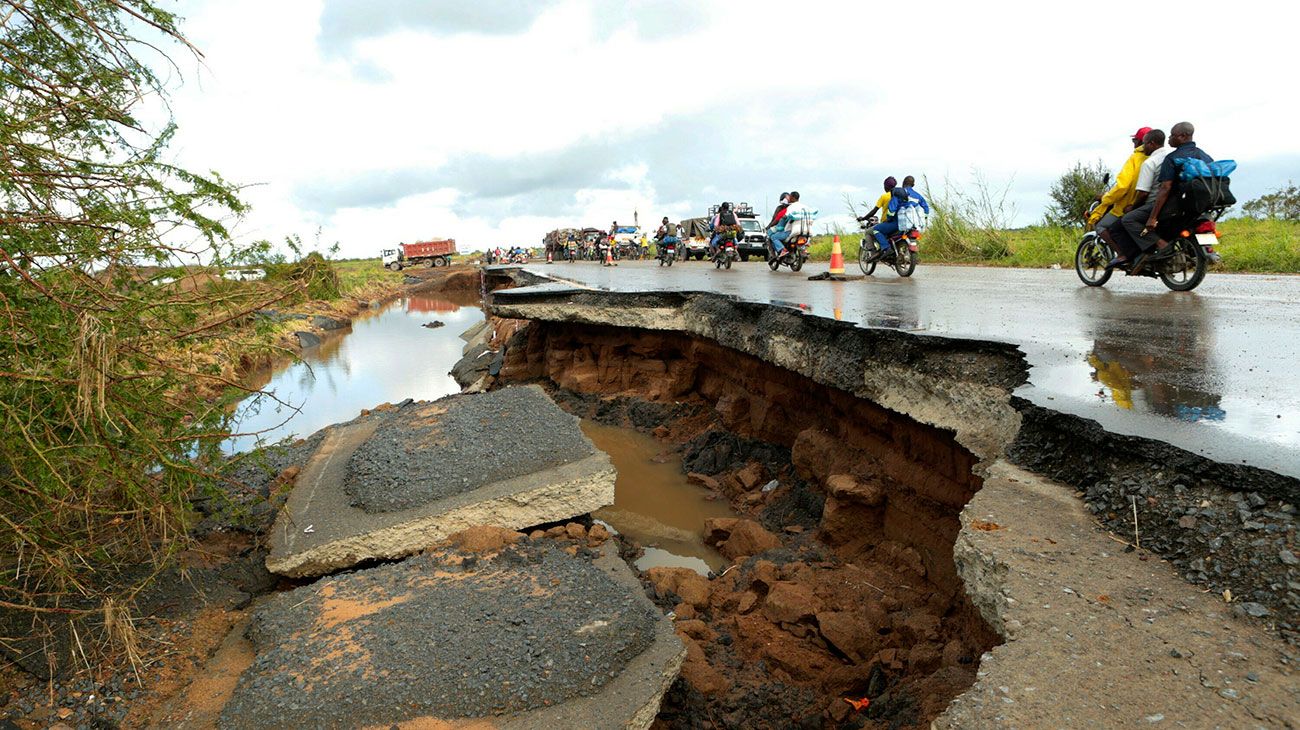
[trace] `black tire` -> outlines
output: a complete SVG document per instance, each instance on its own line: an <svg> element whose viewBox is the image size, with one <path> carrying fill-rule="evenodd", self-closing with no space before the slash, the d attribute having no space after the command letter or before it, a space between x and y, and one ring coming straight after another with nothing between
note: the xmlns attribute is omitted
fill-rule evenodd
<svg viewBox="0 0 1300 730"><path fill-rule="evenodd" d="M779 269L780 265L779 259L775 258L770 258L767 263L770 269L775 272Z"/></svg>
<svg viewBox="0 0 1300 730"><path fill-rule="evenodd" d="M388 269L395 272L402 270L402 265L398 262L394 261L387 265Z"/></svg>
<svg viewBox="0 0 1300 730"><path fill-rule="evenodd" d="M1197 287L1205 277L1208 264L1203 249L1194 241L1181 237L1170 244L1175 250L1174 257L1156 263L1158 277L1169 289L1175 291L1189 291Z"/></svg>
<svg viewBox="0 0 1300 730"><path fill-rule="evenodd" d="M874 250L864 238L859 247L858 263L860 268L864 275L872 275L876 269L877 261L873 258Z"/></svg>
<svg viewBox="0 0 1300 730"><path fill-rule="evenodd" d="M907 243L901 243L897 245L904 247L900 251L896 251L894 263L894 268L900 277L909 277L915 270L917 263L917 258L916 253L907 248Z"/></svg>
<svg viewBox="0 0 1300 730"><path fill-rule="evenodd" d="M702 252L697 252L695 255L695 260L698 261L702 261L704 258L704 252L700 251Z"/></svg>
<svg viewBox="0 0 1300 730"><path fill-rule="evenodd" d="M432 265L436 268L441 267L445 265L444 259L440 258L435 258Z"/></svg>
<svg viewBox="0 0 1300 730"><path fill-rule="evenodd" d="M1110 248L1100 236L1091 232L1084 235L1076 250L1075 257L1075 272L1086 286L1097 287L1103 286L1113 274L1113 270L1104 268L1114 254Z"/></svg>
<svg viewBox="0 0 1300 730"><path fill-rule="evenodd" d="M732 264L732 257L728 256L725 256L724 259L725 264L725 268L729 270Z"/></svg>
<svg viewBox="0 0 1300 730"><path fill-rule="evenodd" d="M790 267L792 271L796 272L800 271L803 265L804 261L803 257L798 252L794 252L791 256Z"/></svg>
<svg viewBox="0 0 1300 730"><path fill-rule="evenodd" d="M749 258L749 254L742 254L740 257L740 261L743 262L748 262Z"/></svg>
<svg viewBox="0 0 1300 730"><path fill-rule="evenodd" d="M667 257L667 264L670 268L673 264L676 256L669 256L671 257Z"/></svg>
<svg viewBox="0 0 1300 730"><path fill-rule="evenodd" d="M430 268L428 269L434 268L435 264L433 259L426 259L421 262L421 266L424 268Z"/></svg>

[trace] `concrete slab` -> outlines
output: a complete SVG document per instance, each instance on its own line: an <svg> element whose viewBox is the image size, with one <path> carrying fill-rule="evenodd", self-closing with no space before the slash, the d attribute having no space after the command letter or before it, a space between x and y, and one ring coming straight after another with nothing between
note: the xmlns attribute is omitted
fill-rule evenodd
<svg viewBox="0 0 1300 730"><path fill-rule="evenodd" d="M538 539L476 553L446 545L399 563L331 577L277 596L255 613L249 633L258 657L242 676L219 721L222 728L353 727L648 728L656 717L662 696L676 678L686 652L669 621L650 601L612 542L601 553L583 549L573 556L549 539Z"/></svg>
<svg viewBox="0 0 1300 730"><path fill-rule="evenodd" d="M580 516L613 502L616 473L607 456L583 436L576 419L560 410L538 386L508 388L481 395L458 395L393 411L372 414L329 430L315 454L303 469L271 532L267 569L291 577L322 575L372 559L391 559L410 555L472 525L494 525L513 529Z"/></svg>

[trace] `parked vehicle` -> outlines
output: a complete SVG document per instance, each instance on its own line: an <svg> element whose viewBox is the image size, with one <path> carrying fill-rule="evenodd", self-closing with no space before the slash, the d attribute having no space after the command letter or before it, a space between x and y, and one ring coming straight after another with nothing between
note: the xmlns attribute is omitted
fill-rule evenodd
<svg viewBox="0 0 1300 730"><path fill-rule="evenodd" d="M681 221L680 226L682 230L680 237L682 242L679 248L679 258L686 259L693 257L697 260L702 260L708 252L709 230L709 218L692 218Z"/></svg>
<svg viewBox="0 0 1300 730"><path fill-rule="evenodd" d="M876 238L869 230L879 222L874 216L859 224L864 234L859 247L858 261L864 275L871 275L875 270L878 263L884 263L892 267L902 277L909 277L914 271L918 262L917 251L918 243L921 237L920 231L914 228L906 231L900 231L889 237L890 247L888 251L882 252Z"/></svg>
<svg viewBox="0 0 1300 730"><path fill-rule="evenodd" d="M455 239L436 239L430 241L402 244L395 249L386 249L381 252L381 261L385 267L395 271L408 267L421 266L427 268L450 265L456 250Z"/></svg>
<svg viewBox="0 0 1300 730"><path fill-rule="evenodd" d="M634 248L639 249L639 242L641 235L641 230L639 226L631 225L619 225L610 235L617 250L629 252Z"/></svg>

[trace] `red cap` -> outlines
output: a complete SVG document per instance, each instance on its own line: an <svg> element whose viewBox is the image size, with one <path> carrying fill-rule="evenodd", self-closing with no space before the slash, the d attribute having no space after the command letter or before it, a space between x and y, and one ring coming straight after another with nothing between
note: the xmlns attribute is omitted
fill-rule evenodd
<svg viewBox="0 0 1300 730"><path fill-rule="evenodd" d="M1133 136L1133 140L1138 143L1142 142L1146 134L1150 132L1153 128L1145 126L1138 129L1136 133Z"/></svg>

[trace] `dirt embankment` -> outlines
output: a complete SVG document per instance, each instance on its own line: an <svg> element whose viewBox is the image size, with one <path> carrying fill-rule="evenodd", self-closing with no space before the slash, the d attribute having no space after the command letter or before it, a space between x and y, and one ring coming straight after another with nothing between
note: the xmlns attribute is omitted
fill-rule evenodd
<svg viewBox="0 0 1300 730"><path fill-rule="evenodd" d="M668 696L660 720L669 727L821 726L887 720L903 726L924 725L974 681L976 660L999 640L966 599L951 558L961 508L981 484L971 470L978 460L948 433L718 344L691 335L536 322L511 343L501 373L501 381L544 381L558 386L555 396L570 411L639 427L679 444L692 478L729 501L750 519L710 521L706 538L737 565L710 580L684 569L651 569L647 589L674 614L688 653L681 680ZM858 710L846 700L872 699Z"/></svg>

